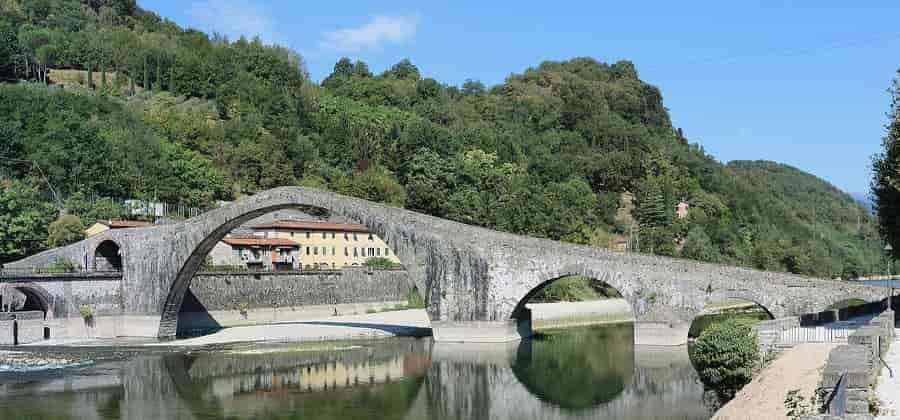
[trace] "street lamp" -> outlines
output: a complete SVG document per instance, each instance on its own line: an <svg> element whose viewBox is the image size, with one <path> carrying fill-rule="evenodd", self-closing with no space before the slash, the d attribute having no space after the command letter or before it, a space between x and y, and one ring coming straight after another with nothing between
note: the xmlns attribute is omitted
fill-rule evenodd
<svg viewBox="0 0 900 420"><path fill-rule="evenodd" d="M890 264L891 260L891 255L893 248L889 243L884 246L886 262L886 269L888 277L887 279L890 292L888 299L888 309L892 309L892 301L894 293L893 280L891 274L891 268Z"/></svg>

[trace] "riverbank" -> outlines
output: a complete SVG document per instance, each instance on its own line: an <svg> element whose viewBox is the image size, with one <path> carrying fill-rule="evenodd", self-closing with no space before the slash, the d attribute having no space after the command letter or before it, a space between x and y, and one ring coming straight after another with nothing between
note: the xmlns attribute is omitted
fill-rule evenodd
<svg viewBox="0 0 900 420"><path fill-rule="evenodd" d="M421 309L414 309L354 315L335 316L279 321L263 325L241 326L226 328L214 333L200 337L147 344L153 346L200 346L241 342L257 342L261 341L276 342L333 341L345 340L386 338L396 336L431 336L430 322L426 312Z"/></svg>
<svg viewBox="0 0 900 420"><path fill-rule="evenodd" d="M431 335L431 326L425 309L391 310L382 312L362 311L360 307L340 307L337 316L333 315L335 306L325 310L324 306L294 311L283 309L264 322L246 325L250 322L260 322L261 316L254 316L243 323L236 322L211 334L193 338L161 342L151 338L115 337L100 337L88 335L81 337L55 338L34 343L33 346L73 346L77 347L114 346L132 347L137 346L192 347L243 342L305 342L387 338L397 336L411 336L418 337ZM531 304L533 328L537 331L548 329L635 322L630 305L622 299L607 299L598 301ZM684 342L683 334L679 331L680 344ZM379 304L378 308L388 308L389 304ZM671 345L668 341L662 345Z"/></svg>
<svg viewBox="0 0 900 420"><path fill-rule="evenodd" d="M784 405L785 395L792 390L799 390L800 395L808 400L813 394L818 384L829 353L839 343L804 343L787 350L737 393L735 397L715 413L713 420L748 420L765 419L769 420L788 419Z"/></svg>

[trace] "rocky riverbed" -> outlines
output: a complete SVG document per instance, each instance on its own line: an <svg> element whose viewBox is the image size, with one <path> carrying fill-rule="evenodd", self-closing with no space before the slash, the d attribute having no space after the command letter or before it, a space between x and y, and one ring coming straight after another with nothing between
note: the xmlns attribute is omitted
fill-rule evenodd
<svg viewBox="0 0 900 420"><path fill-rule="evenodd" d="M11 372L28 372L82 366L93 363L93 360L79 355L64 356L31 351L0 351L0 373Z"/></svg>

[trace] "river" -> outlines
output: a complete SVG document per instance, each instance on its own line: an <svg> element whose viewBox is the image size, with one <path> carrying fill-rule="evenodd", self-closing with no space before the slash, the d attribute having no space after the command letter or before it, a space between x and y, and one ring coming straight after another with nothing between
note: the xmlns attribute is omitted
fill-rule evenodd
<svg viewBox="0 0 900 420"><path fill-rule="evenodd" d="M482 345L433 343L430 339L396 338L376 341L302 344L244 344L194 350L149 350L145 348L48 348L27 350L46 358L67 359L72 367L24 372L0 365L0 416L4 419L370 419L643 419L696 420L709 418L710 412L704 402L704 391L689 361L686 347L633 347L633 329L628 325L558 330L519 343Z"/></svg>

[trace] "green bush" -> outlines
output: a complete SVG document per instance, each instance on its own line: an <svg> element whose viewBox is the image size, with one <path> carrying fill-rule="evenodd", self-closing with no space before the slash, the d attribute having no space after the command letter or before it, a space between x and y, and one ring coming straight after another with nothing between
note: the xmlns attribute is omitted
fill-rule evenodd
<svg viewBox="0 0 900 420"><path fill-rule="evenodd" d="M370 257L365 262L366 267L373 270L388 270L400 268L400 265L395 263L389 259L384 257Z"/></svg>
<svg viewBox="0 0 900 420"><path fill-rule="evenodd" d="M63 257L57 257L54 261L49 267L49 271L55 273L68 273L75 272L79 271L81 267L73 261L67 258Z"/></svg>
<svg viewBox="0 0 900 420"><path fill-rule="evenodd" d="M530 299L531 302L539 303L560 302L571 302L595 300L603 298L595 289L592 280L584 276L566 276L553 281L541 290Z"/></svg>
<svg viewBox="0 0 900 420"><path fill-rule="evenodd" d="M85 227L81 220L78 216L70 215L64 215L59 218L50 224L48 228L48 233L47 244L51 247L57 247L67 245L84 239L84 231Z"/></svg>
<svg viewBox="0 0 900 420"><path fill-rule="evenodd" d="M723 402L732 399L735 393L752 379L753 370L757 363L759 356L756 337L748 322L737 320L728 320L713 325L703 331L699 337L689 349L691 359L703 383L714 391Z"/></svg>

